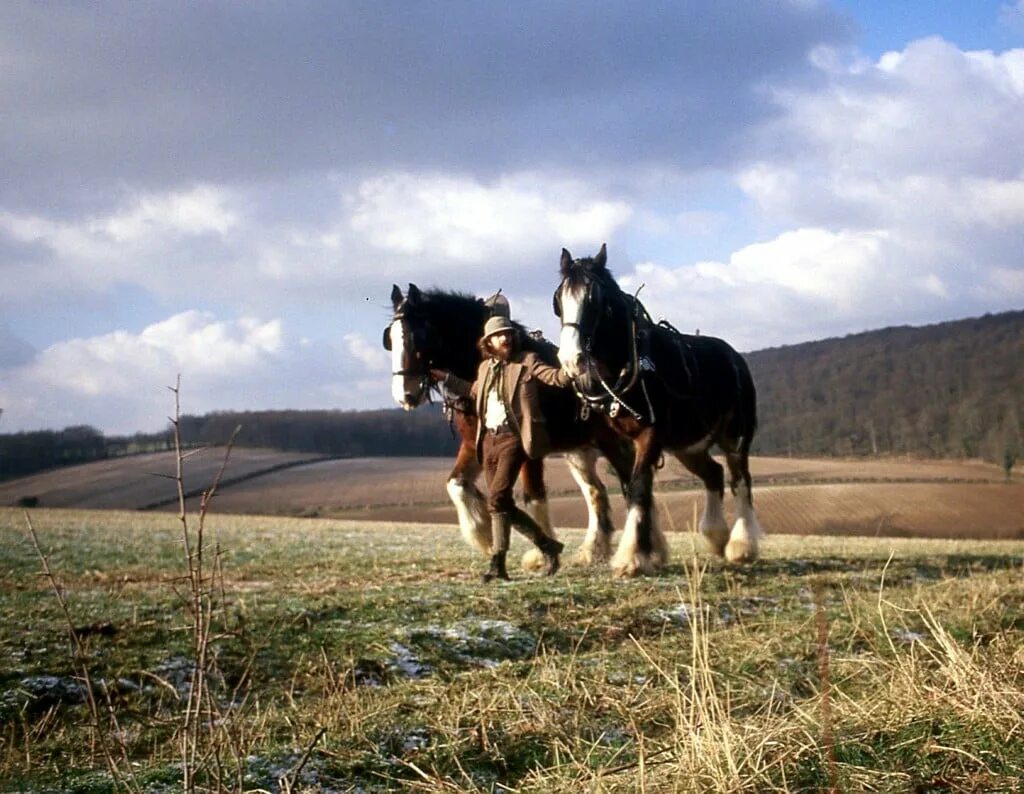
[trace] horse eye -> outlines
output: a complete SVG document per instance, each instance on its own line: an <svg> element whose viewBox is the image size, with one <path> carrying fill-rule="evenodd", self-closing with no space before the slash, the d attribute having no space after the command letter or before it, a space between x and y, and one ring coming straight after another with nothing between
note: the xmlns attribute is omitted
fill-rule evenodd
<svg viewBox="0 0 1024 794"><path fill-rule="evenodd" d="M561 318L561 309L559 297L557 291L553 297L553 310L556 317Z"/></svg>
<svg viewBox="0 0 1024 794"><path fill-rule="evenodd" d="M383 341L383 347L388 351L392 350L391 334L391 330L390 325L384 329L382 343Z"/></svg>

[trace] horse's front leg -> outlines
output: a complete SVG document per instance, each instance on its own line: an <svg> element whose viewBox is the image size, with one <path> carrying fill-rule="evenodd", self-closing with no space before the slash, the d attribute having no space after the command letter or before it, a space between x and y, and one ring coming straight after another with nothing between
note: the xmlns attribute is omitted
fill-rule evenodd
<svg viewBox="0 0 1024 794"><path fill-rule="evenodd" d="M654 467L661 453L661 446L656 442L654 428L645 428L635 439L635 461L627 501L628 511L623 535L611 563L615 576L651 575L659 572L668 560L668 546L667 541L659 526L653 505L653 489Z"/></svg>
<svg viewBox="0 0 1024 794"><path fill-rule="evenodd" d="M447 491L456 509L462 537L470 546L474 546L489 556L491 552L491 524L484 496L475 485L482 471L476 456L475 441L475 418L456 414L456 424L461 440L455 463L447 482Z"/></svg>
<svg viewBox="0 0 1024 794"><path fill-rule="evenodd" d="M566 453L565 458L571 473L582 493L588 510L588 524L586 534L578 555L579 562L584 565L608 561L611 556L611 538L614 531L610 515L610 507L607 490L597 473L598 454L595 448L587 446Z"/></svg>
<svg viewBox="0 0 1024 794"><path fill-rule="evenodd" d="M558 540L551 522L544 478L544 459L531 460L527 459L523 464L520 471L523 493L525 510L536 523L547 537ZM526 551L521 560L522 569L528 571L544 570L548 563L543 553L535 547Z"/></svg>

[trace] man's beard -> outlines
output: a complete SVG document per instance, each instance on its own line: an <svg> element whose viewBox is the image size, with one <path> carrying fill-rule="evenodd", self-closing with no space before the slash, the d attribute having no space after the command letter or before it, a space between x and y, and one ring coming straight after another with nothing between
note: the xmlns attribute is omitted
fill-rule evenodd
<svg viewBox="0 0 1024 794"><path fill-rule="evenodd" d="M512 355L512 344L508 344L500 347L490 346L490 352L492 357L503 362L509 361Z"/></svg>

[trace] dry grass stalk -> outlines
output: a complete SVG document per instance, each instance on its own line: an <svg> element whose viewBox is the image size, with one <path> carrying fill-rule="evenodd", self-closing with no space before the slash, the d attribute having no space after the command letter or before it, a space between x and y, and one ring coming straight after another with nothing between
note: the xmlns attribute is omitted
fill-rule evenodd
<svg viewBox="0 0 1024 794"><path fill-rule="evenodd" d="M839 790L835 751L831 697L832 684L830 670L830 655L828 641L829 628L824 602L824 586L820 581L815 583L814 591L820 688L820 712L822 729L821 742L826 756L830 791L835 792Z"/></svg>
<svg viewBox="0 0 1024 794"><path fill-rule="evenodd" d="M223 460L210 487L202 493L195 529L188 521L184 480L184 465L188 454L183 449L180 428L180 374L175 386L170 388L175 397L175 412L172 420L176 466L175 478L187 574L188 590L187 594L191 623L193 666L187 699L181 725L180 745L183 769L183 787L186 792L196 792L197 778L209 768L216 786L220 790L226 775L223 755L226 749L232 756L236 786L241 789L244 777L244 757L232 716L237 709L226 715L218 702L210 682L215 672L215 661L210 653L215 612L224 604L222 556L219 544L214 546L213 560L208 567L204 555L206 549L205 526L208 509L226 469L234 443L242 426L236 427L227 443Z"/></svg>

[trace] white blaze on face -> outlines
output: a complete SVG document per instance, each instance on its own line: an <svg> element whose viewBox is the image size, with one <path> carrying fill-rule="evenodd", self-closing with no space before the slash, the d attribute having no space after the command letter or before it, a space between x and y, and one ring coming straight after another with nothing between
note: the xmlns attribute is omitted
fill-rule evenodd
<svg viewBox="0 0 1024 794"><path fill-rule="evenodd" d="M403 368L403 359L405 347L404 331L401 319L393 321L390 330L391 345L392 381L392 394L397 403L408 410L410 409L405 400L405 379L403 375L393 373L399 373Z"/></svg>
<svg viewBox="0 0 1024 794"><path fill-rule="evenodd" d="M565 325L569 323L579 324L583 308L583 303L574 291L567 285L563 285L560 294L562 317L561 315L562 326L560 334L558 357L563 368L569 375L574 376L579 375L579 365L582 354L581 343L577 326Z"/></svg>

